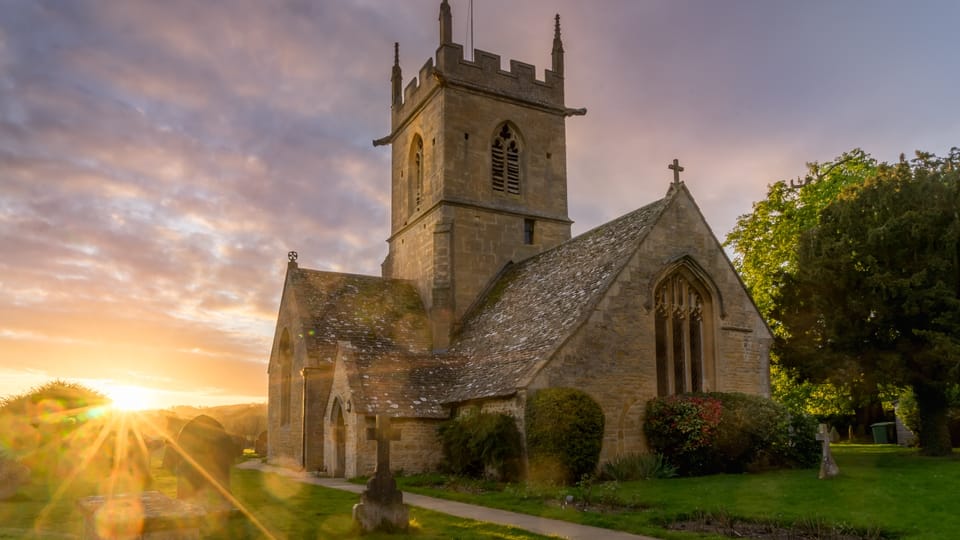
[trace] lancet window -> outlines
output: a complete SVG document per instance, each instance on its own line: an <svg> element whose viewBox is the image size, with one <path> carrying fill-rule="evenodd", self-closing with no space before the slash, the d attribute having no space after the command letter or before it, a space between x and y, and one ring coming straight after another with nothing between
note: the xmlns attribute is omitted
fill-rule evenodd
<svg viewBox="0 0 960 540"><path fill-rule="evenodd" d="M418 134L415 138L411 147L409 165L409 184L410 200L409 202L410 214L416 213L421 209L424 193L424 150L422 138Z"/></svg>
<svg viewBox="0 0 960 540"><path fill-rule="evenodd" d="M282 338L280 346L280 425L288 425L290 421L291 404L292 370L293 357L289 334L285 331Z"/></svg>
<svg viewBox="0 0 960 540"><path fill-rule="evenodd" d="M491 146L491 159L492 187L494 191L503 192L519 196L521 188L521 180L520 145L516 134L509 124L504 123L495 136Z"/></svg>

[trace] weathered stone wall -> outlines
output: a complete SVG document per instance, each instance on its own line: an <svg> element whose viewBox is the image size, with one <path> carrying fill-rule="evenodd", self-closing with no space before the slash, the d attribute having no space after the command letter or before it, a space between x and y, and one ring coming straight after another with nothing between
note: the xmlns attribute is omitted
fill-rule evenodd
<svg viewBox="0 0 960 540"><path fill-rule="evenodd" d="M302 406L302 380L300 374L306 355L305 345L301 339L295 338L302 333L296 314L291 287L285 287L278 318L268 371L268 463L289 467L300 467L302 463ZM281 353L281 342L285 332L289 336L292 354L290 400L291 406L288 424L281 424L281 371L280 367Z"/></svg>
<svg viewBox="0 0 960 540"><path fill-rule="evenodd" d="M534 379L528 390L550 387L571 387L583 390L599 403L605 414L605 431L601 462L626 453L647 450L642 430L643 416L647 401L657 395L657 385L653 291L664 272L685 258L693 261L710 276L714 299L710 323L715 330L711 339L704 344L706 358L713 357L713 364L704 383L705 390L734 391L769 396L769 376L768 355L770 335L729 262L692 200L681 192L668 207L586 322Z"/></svg>

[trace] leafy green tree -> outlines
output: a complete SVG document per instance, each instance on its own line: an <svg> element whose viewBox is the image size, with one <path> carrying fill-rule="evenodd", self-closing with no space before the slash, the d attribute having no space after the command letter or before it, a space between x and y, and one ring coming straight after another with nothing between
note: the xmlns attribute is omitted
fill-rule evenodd
<svg viewBox="0 0 960 540"><path fill-rule="evenodd" d="M766 199L754 203L752 213L740 216L734 228L728 235L724 244L734 251L733 263L751 294L761 314L767 321L775 336L786 338L782 323L778 317L780 309L778 292L788 278L796 273L800 239L803 232L816 226L821 212L848 186L859 185L877 171L877 161L858 147L826 163L808 162L808 175L799 182L781 180L769 186ZM843 416L850 411L855 412L861 433L868 424L882 417L882 408L879 403L877 383L858 374L838 387L827 383L811 383L782 368L774 351L772 357L772 397L789 406L820 416Z"/></svg>
<svg viewBox="0 0 960 540"><path fill-rule="evenodd" d="M960 149L953 148L946 159L919 152L913 161L879 167L877 174L862 185L849 188L820 213L819 224L802 235L795 273L786 277L777 303L776 317L782 324L777 347L781 362L815 380L848 381L863 376L914 389L920 416L919 444L927 455L942 455L951 451L947 425L948 389L960 380L960 209Z"/></svg>

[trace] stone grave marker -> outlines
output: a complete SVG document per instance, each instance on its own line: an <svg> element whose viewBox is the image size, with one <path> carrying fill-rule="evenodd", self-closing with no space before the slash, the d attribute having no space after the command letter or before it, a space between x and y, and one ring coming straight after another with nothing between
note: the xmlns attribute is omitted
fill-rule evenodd
<svg viewBox="0 0 960 540"><path fill-rule="evenodd" d="M185 424L177 437L176 448L179 455L176 467L177 477L177 498L183 500L191 500L209 507L224 507L229 505L224 494L230 491L230 469L233 464L237 452L235 442L225 431L221 424L207 415L199 415Z"/></svg>
<svg viewBox="0 0 960 540"><path fill-rule="evenodd" d="M831 438L830 432L826 424L820 424L816 437L822 444L822 454L821 465L818 478L823 479L827 479L832 478L838 475L840 471L834 459L830 448Z"/></svg>
<svg viewBox="0 0 960 540"><path fill-rule="evenodd" d="M407 505L403 504L402 492L397 489L396 483L390 470L390 440L400 440L399 432L390 428L390 417L385 415L376 415L376 428L368 429L367 439L377 441L377 462L374 476L370 478L361 496L361 502L353 506L353 519L360 524L363 531L388 530L407 531L409 524L409 511Z"/></svg>

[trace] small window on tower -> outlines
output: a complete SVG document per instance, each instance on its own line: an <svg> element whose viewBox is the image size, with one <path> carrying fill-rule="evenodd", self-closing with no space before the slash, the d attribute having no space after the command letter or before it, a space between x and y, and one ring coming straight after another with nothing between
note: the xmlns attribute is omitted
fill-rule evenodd
<svg viewBox="0 0 960 540"><path fill-rule="evenodd" d="M408 206L408 216L420 211L424 196L424 145L421 137L418 135L415 137L410 150L408 182L409 195Z"/></svg>
<svg viewBox="0 0 960 540"><path fill-rule="evenodd" d="M516 135L509 125L505 123L500 128L491 145L491 168L492 190L515 195L519 195L521 191L521 178L520 145Z"/></svg>
<svg viewBox="0 0 960 540"><path fill-rule="evenodd" d="M535 220L531 219L524 219L524 243L531 246L534 242Z"/></svg>

